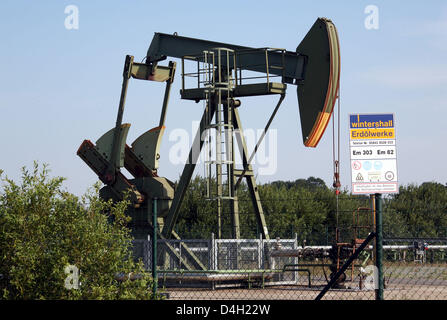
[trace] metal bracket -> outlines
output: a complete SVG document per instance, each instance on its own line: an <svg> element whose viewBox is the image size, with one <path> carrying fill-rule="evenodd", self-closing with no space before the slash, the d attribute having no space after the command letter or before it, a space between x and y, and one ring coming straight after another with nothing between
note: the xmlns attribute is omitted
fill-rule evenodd
<svg viewBox="0 0 447 320"><path fill-rule="evenodd" d="M160 126L152 129L144 133L139 137L132 143L132 151L149 169L153 170L157 170L159 166L159 161L160 156L159 152L161 141L165 128L164 126Z"/></svg>
<svg viewBox="0 0 447 320"><path fill-rule="evenodd" d="M116 149L117 155L113 157L113 143L115 135L116 128L113 128L107 132L96 141L96 148L100 154L116 168L120 168L124 166L126 140L130 126L130 124L122 124L118 131L119 131Z"/></svg>

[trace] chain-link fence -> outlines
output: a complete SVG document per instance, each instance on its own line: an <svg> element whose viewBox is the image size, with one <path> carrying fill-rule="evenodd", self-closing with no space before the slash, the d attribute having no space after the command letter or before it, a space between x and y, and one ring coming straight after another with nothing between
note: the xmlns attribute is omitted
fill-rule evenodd
<svg viewBox="0 0 447 320"><path fill-rule="evenodd" d="M326 300L376 300L378 284L377 278L375 237L368 242L364 242L375 229L375 218L370 198L346 196L339 199L315 196L311 199L304 198L294 199L275 198L262 200L262 204L271 240L262 239L255 215L244 200L240 200L240 227L242 239L227 239L231 233L231 217L223 212L220 230L216 229L212 211L196 216L208 221L194 224L193 219L179 226L177 233L190 240L158 240L157 258L158 288L173 300L315 300L324 290L329 289L322 298ZM408 203L408 199L385 199L383 203L383 299L388 300L447 300L447 230L446 205L433 201L422 201L418 203ZM135 240L135 256L142 258L147 269L152 270L151 240ZM223 236L220 240L216 236L219 233ZM356 258L349 262L355 253ZM345 266L344 272L338 272Z"/></svg>
<svg viewBox="0 0 447 320"><path fill-rule="evenodd" d="M345 262L342 255L349 256L353 253L347 251L347 247L341 249L340 261L336 260L337 246L300 246L297 239L278 239L274 240L252 239L236 240L211 238L206 240L158 240L158 264L159 290L166 293L170 299L193 300L265 299L272 300L314 300L327 285L337 269ZM447 299L447 242L439 239L411 239L395 238L384 241L383 271L384 275L384 300L436 299ZM326 294L323 299L352 300L375 300L374 265L374 246L370 244L348 268L336 283ZM151 271L151 251L152 245L150 240L135 240L135 255L142 257L147 269Z"/></svg>

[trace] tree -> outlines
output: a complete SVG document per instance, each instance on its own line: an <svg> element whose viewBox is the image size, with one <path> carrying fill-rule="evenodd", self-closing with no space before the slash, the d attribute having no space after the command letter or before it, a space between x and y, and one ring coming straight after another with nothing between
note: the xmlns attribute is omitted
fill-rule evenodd
<svg viewBox="0 0 447 320"><path fill-rule="evenodd" d="M300 187L313 190L324 189L328 190L328 189L325 183L321 178L310 177L307 179L298 179L294 181L275 181L270 184L277 187L285 187L286 189L290 189L297 186Z"/></svg>
<svg viewBox="0 0 447 320"><path fill-rule="evenodd" d="M386 209L384 216L384 223L396 227L393 231L394 236L417 237L446 237L447 215L447 189L443 184L432 182L426 182L419 185L412 184L405 186L401 186L398 194L393 195L387 202Z"/></svg>
<svg viewBox="0 0 447 320"><path fill-rule="evenodd" d="M115 204L101 200L98 195L99 185L80 199L64 190L62 186L64 177L49 178L49 170L45 164L41 170L36 162L32 172L22 168L22 181L20 185L2 175L3 190L0 194L0 272L5 278L0 285L1 294L4 299L147 299L154 298L148 289L152 282L150 276L144 273L142 262L135 263L132 256L130 230L126 227L128 219L124 212L129 203L125 200ZM79 272L79 289L66 290L65 283L69 275L64 272L67 265L77 266ZM118 282L114 279L118 273L139 273L143 276L139 280Z"/></svg>

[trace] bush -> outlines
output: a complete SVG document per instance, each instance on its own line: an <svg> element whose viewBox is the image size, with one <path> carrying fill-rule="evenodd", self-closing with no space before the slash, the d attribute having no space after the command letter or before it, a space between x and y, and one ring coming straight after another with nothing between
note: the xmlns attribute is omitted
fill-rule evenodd
<svg viewBox="0 0 447 320"><path fill-rule="evenodd" d="M98 195L100 185L95 185L92 191L80 198L62 190L63 177L49 178L49 170L45 164L41 169L36 162L32 172L22 168L22 181L20 185L0 174L4 189L0 194L0 272L3 276L0 286L2 299L151 299L151 277L145 273L141 261L135 263L132 256L130 231L126 226L129 219L124 213L129 202L123 201L115 204L101 200ZM75 265L79 271L79 288L68 290L64 284L71 279L64 269L69 265ZM143 274L140 280L118 282L114 279L118 273L128 274L132 272Z"/></svg>

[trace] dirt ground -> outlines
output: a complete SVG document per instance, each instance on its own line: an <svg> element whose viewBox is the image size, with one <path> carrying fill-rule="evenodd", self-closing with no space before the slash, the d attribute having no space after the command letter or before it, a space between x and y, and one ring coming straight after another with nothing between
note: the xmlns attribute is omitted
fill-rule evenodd
<svg viewBox="0 0 447 320"><path fill-rule="evenodd" d="M323 287L305 288L301 286L284 286L280 287L254 288L250 289L246 288L242 289L235 288L229 289L217 289L213 290L207 289L189 289L169 288L163 291L169 293L169 299L174 300L277 300L314 300L320 292ZM384 290L384 300L447 300L447 286L420 285L416 286L412 285L400 285L398 286L390 286ZM347 289L334 289L327 292L323 299L328 300L375 300L375 292L371 290Z"/></svg>
<svg viewBox="0 0 447 320"><path fill-rule="evenodd" d="M322 275L317 273L318 269L313 271L310 289L308 286L308 279L304 276L298 277L298 282L287 285L266 285L263 289L259 284L251 288L243 287L226 287L213 290L206 288L188 288L184 287L168 288L163 291L169 294L169 299L174 300L294 300L314 300L327 283ZM438 265L434 264L427 265L404 263L387 265L384 272L385 289L384 300L447 300L447 268L445 264ZM322 299L331 300L375 300L375 290L359 290L359 276L352 278L345 283L347 289L330 289Z"/></svg>

